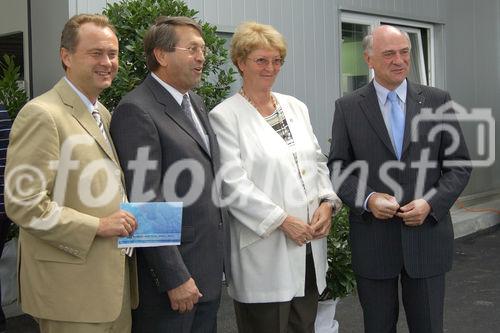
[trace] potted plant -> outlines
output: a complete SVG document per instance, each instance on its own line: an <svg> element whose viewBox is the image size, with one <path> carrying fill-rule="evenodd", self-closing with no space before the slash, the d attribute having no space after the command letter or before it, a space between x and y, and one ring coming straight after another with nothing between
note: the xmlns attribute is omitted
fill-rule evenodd
<svg viewBox="0 0 500 333"><path fill-rule="evenodd" d="M145 57L143 49L143 35L159 16L185 16L194 18L198 11L190 9L183 1L177 0L123 0L115 3L108 3L103 12L116 28L120 46L119 71L112 85L101 94L100 100L112 111L124 94L128 92L145 79L148 72L145 62ZM216 35L217 27L206 23L199 22L202 27L203 35L206 46L210 51L205 60L201 83L196 90L203 98L208 111L229 95L230 85L234 80L235 71L232 67L225 71L222 66L227 62L228 54L224 44L224 39Z"/></svg>
<svg viewBox="0 0 500 333"><path fill-rule="evenodd" d="M351 250L348 242L349 238L349 233L348 208L344 205L336 216L332 218L332 226L327 241L327 254L329 267L326 276L327 284L327 288L320 297L320 301L318 307L318 312L315 325L317 333L334 333L338 332L338 323L334 318L336 306L340 299L349 295L354 292L356 284L354 274L351 263Z"/></svg>

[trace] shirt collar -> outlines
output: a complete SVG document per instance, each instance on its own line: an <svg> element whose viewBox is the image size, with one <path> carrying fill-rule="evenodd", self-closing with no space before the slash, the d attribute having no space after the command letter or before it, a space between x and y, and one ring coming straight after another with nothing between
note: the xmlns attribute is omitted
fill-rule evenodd
<svg viewBox="0 0 500 333"><path fill-rule="evenodd" d="M151 72L151 76L156 80L172 95L179 105L183 104L182 103L183 97L184 95L175 88L164 81L158 77L155 73Z"/></svg>
<svg viewBox="0 0 500 333"><path fill-rule="evenodd" d="M64 78L66 81L75 92L80 98L89 111L89 112L93 113L91 112L96 108L97 104L97 99L95 104L93 104L88 98L88 97L83 94L66 76Z"/></svg>
<svg viewBox="0 0 500 333"><path fill-rule="evenodd" d="M385 105L387 100L387 95L391 91L381 85L374 79L373 81L374 85L380 105ZM393 91L395 91L398 97L402 102L404 104L406 103L407 87L407 81L406 79Z"/></svg>

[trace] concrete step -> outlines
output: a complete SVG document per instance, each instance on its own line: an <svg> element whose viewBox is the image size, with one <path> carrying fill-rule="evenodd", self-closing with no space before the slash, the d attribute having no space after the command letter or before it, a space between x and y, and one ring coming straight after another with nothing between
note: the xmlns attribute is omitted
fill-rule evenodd
<svg viewBox="0 0 500 333"><path fill-rule="evenodd" d="M454 207L451 212L455 236L456 240L457 239L494 226L500 223L500 198L492 198L492 199L471 205L464 205L459 201Z"/></svg>

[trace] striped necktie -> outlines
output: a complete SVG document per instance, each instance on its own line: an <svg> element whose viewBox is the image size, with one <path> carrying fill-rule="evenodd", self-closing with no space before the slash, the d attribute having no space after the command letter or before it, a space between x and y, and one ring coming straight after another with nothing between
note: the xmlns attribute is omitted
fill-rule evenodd
<svg viewBox="0 0 500 333"><path fill-rule="evenodd" d="M105 131L101 116L98 110L99 109L94 108L92 111L92 115L94 118L102 135L103 135L105 139L109 144L109 140Z"/></svg>

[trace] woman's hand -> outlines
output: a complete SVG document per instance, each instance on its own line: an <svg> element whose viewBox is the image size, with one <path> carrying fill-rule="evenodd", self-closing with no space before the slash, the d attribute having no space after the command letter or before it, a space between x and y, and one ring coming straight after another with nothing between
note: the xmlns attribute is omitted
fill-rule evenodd
<svg viewBox="0 0 500 333"><path fill-rule="evenodd" d="M314 238L314 232L311 226L297 218L292 216L288 215L279 228L284 232L286 236L293 240L298 246L302 246Z"/></svg>
<svg viewBox="0 0 500 333"><path fill-rule="evenodd" d="M314 213L311 221L311 225L313 232L314 239L317 239L325 237L329 234L331 226L331 221L333 209L332 203L328 202L323 202L319 206Z"/></svg>

